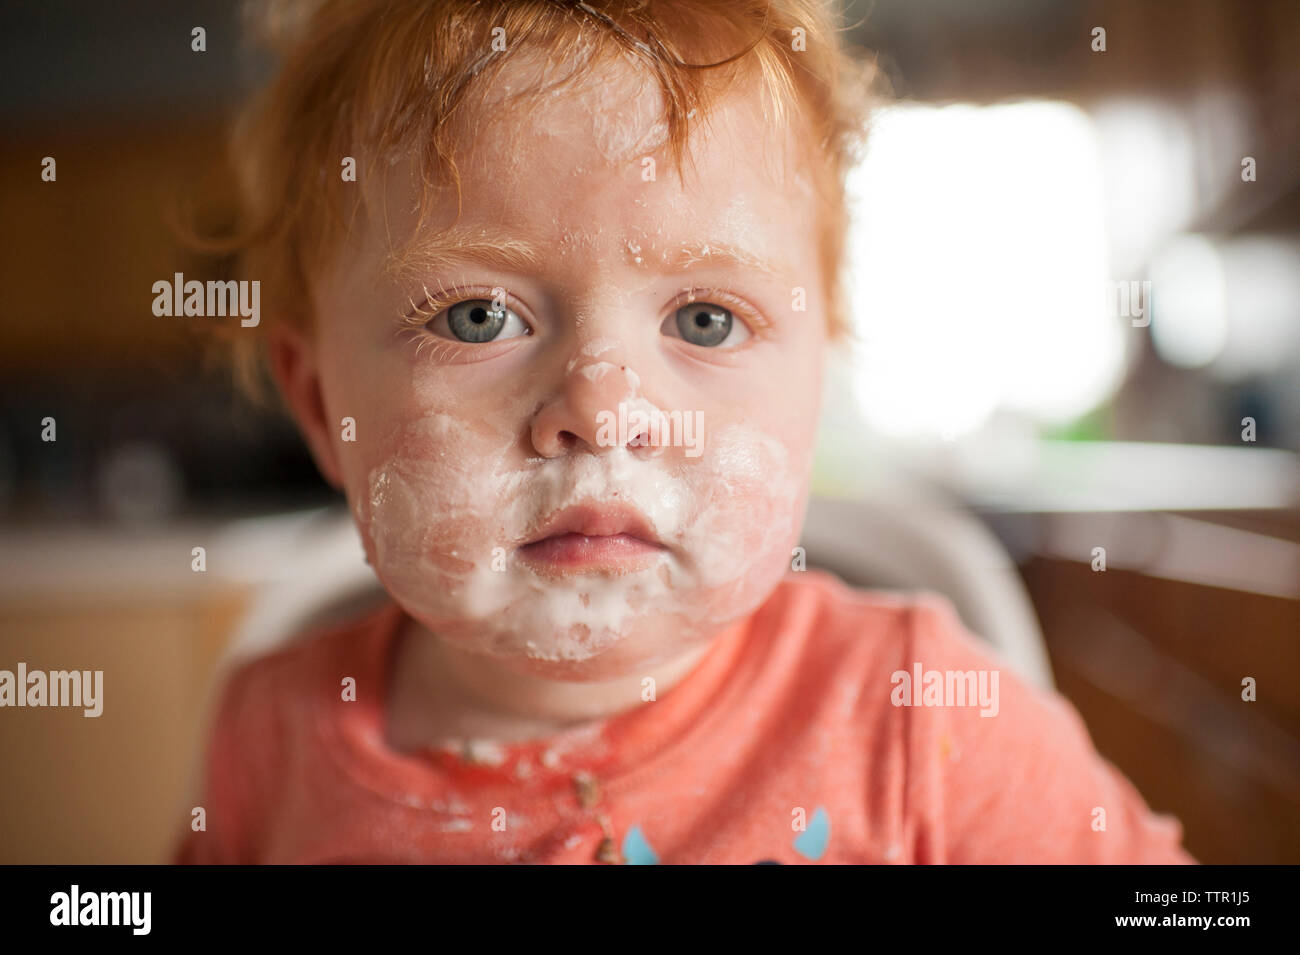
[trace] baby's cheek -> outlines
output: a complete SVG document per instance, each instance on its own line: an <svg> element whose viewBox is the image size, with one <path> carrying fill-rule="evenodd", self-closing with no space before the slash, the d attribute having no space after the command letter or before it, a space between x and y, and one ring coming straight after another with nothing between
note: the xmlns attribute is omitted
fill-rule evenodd
<svg viewBox="0 0 1300 955"><path fill-rule="evenodd" d="M372 476L361 491L365 516L362 520L363 536L369 541L375 566L385 573L392 574L404 569L453 574L466 574L474 566L468 542L487 539L483 520L461 508L453 495L436 493L433 488L448 488L450 484L425 471L413 472L410 466L391 461L372 470Z"/></svg>
<svg viewBox="0 0 1300 955"><path fill-rule="evenodd" d="M422 610L445 612L465 576L493 559L494 547L503 539L502 522L509 508L483 476L492 472L502 452L491 437L475 433L447 415L433 414L394 429L381 444L369 465L358 474L348 494L374 570L399 602L414 601Z"/></svg>
<svg viewBox="0 0 1300 955"><path fill-rule="evenodd" d="M791 549L798 537L807 484L807 452L802 448L790 449L771 437L740 425L716 434L707 464L693 480L701 488L694 501L695 515L681 541L689 556L688 564L694 590L691 599L707 617L737 616L757 606L789 567Z"/></svg>

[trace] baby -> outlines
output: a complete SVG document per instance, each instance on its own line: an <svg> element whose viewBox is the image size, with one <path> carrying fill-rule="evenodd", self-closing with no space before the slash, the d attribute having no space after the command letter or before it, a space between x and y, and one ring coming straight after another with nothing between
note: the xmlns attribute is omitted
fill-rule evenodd
<svg viewBox="0 0 1300 955"><path fill-rule="evenodd" d="M843 337L844 174L853 158L868 76L842 48L831 16L818 1L321 0L274 7L284 67L238 128L244 274L263 280L263 322L238 343L245 361L260 350L325 479L345 493L370 564L392 601L367 617L308 635L234 670L219 697L205 776L205 826L186 830L177 858L189 862L705 863L1188 862L1177 820L1151 814L1132 785L1097 755L1075 710L1002 670L942 598L858 592L825 573L790 569L806 506L826 351ZM897 672L977 674L997 705L934 705L931 683L901 693Z"/></svg>

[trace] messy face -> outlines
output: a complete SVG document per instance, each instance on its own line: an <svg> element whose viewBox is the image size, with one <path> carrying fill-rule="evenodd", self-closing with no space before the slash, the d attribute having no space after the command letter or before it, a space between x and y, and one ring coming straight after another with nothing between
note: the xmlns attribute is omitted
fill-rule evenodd
<svg viewBox="0 0 1300 955"><path fill-rule="evenodd" d="M657 90L630 67L610 65L599 83L567 88L524 110L496 110L491 92L481 104L476 133L460 159L463 207L457 222L453 192L421 229L416 227L418 175L412 159L375 172L369 214L314 289L316 355L331 451L374 570L397 603L440 638L523 671L576 680L610 679L685 654L760 605L789 567L803 517L820 394L825 318L812 198L793 133L778 134L763 117L758 95L734 94L696 128L684 179L665 156ZM417 250L401 272L386 269L395 248L414 237ZM525 76L507 70L497 95Z"/></svg>

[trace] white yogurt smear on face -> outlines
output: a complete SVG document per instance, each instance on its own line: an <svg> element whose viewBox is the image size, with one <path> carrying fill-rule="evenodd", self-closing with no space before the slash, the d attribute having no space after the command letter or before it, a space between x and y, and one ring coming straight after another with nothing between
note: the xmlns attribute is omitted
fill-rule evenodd
<svg viewBox="0 0 1300 955"><path fill-rule="evenodd" d="M445 413L434 413L395 429L383 444L384 452L353 507L376 573L397 603L432 631L482 653L556 661L584 661L648 627L671 627L675 638L710 633L755 608L787 568L804 490L800 474L792 473L784 445L747 425L729 425L712 432L703 457L683 460L679 450L620 447L523 460L510 444L476 433ZM614 577L591 573L544 577L515 555L515 549L535 537L546 519L570 505L620 503L637 508L667 548L651 566Z"/></svg>
<svg viewBox="0 0 1300 955"><path fill-rule="evenodd" d="M597 358L601 355L620 346L616 340L606 338L593 340L584 345L566 366L566 374L570 373L587 359Z"/></svg>

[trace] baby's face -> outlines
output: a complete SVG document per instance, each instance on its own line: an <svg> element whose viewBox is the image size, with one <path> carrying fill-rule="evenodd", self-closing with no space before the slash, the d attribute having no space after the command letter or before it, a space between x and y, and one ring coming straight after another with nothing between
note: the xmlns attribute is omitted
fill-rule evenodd
<svg viewBox="0 0 1300 955"><path fill-rule="evenodd" d="M611 679L689 652L761 603L786 571L801 528L820 398L825 326L815 215L793 134L778 136L764 123L756 93L725 102L693 141L684 185L659 145L658 100L642 77L609 69L610 80L548 97L543 106L496 121L490 104L482 108L471 155L462 155L461 248L401 277L383 275L389 245L415 234L413 164L393 165L382 202L389 221L373 214L314 287L315 343L328 450L317 450L327 474L345 489L372 565L391 595L413 618L462 649L491 655L519 670L571 680ZM420 235L434 236L456 216L453 194ZM513 260L491 260L474 243L512 250ZM342 419L355 419L355 440L344 440Z"/></svg>

